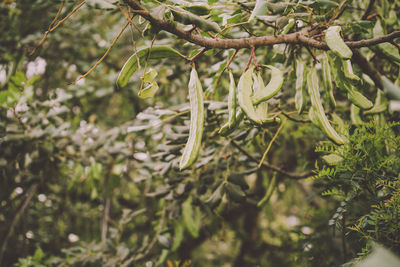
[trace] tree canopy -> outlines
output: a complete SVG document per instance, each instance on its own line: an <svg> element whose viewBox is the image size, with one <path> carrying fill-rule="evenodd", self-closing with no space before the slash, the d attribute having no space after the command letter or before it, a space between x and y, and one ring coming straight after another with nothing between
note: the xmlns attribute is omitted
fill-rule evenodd
<svg viewBox="0 0 400 267"><path fill-rule="evenodd" d="M226 0L82 0L3 0L0 4L0 171L0 266L334 266L359 264L378 244L400 255L400 71L400 21L400 2L387 0L234 1ZM396 258L378 247L374 253L396 262Z"/></svg>

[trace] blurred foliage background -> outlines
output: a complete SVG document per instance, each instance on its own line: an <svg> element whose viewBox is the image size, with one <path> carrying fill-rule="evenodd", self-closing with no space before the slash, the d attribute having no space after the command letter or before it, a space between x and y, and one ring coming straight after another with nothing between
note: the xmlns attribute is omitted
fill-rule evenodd
<svg viewBox="0 0 400 267"><path fill-rule="evenodd" d="M141 81L142 72L135 73L126 88L118 88L115 82L124 63L138 48L150 47L153 37L156 45L169 45L188 57L200 51L198 47L163 32L154 35L147 23L134 18L141 32L133 26L128 27L104 61L89 76L72 85L75 79L90 69L105 52L127 21L115 1L88 1L58 28L50 33L42 46L36 47L64 2L60 18L66 17L81 1L3 0L0 7L0 200L0 266L338 266L345 263L351 264L370 252L371 241L379 243L400 255L400 137L399 112L386 109L380 114L371 116L363 115L360 125L351 120L349 103L342 92L335 92L339 104L335 111L342 118L349 143L344 146L338 146L327 140L322 131L311 124L307 116L297 116L294 106L294 80L293 54L296 50L311 66L313 58L304 47L283 45L262 47L256 50L257 61L277 66L286 72L281 94L270 101L272 111L288 116L262 167L257 168L258 162L279 126L255 127L246 122L228 137L218 136L218 130L227 118L228 73L220 74L234 50L209 50L195 61L206 96L206 122L200 156L192 168L180 172L178 164L189 130L189 107L187 97L187 86L191 65L183 59L164 59L148 62L158 73L157 79L160 89L154 98L143 100L137 96ZM211 8L210 18L220 24L233 24L247 20L254 6L236 1L197 1ZM354 20L361 15L370 1L344 1L348 6L340 20L347 34L361 38L371 38L372 27L363 28ZM380 55L378 50L360 49L381 73L399 85L399 65ZM384 28L388 33L399 28L399 2L382 0L373 11L384 18ZM231 34L237 36L274 34L268 23L257 20L248 25L232 29ZM247 64L250 52L242 48L229 66L237 80ZM365 84L364 92L370 100L376 97L376 87ZM343 159L333 166L322 157L333 153ZM330 12L321 3L308 12L321 15ZM142 1L150 8L157 6L158 1ZM172 5L185 5L186 1L166 1Z"/></svg>

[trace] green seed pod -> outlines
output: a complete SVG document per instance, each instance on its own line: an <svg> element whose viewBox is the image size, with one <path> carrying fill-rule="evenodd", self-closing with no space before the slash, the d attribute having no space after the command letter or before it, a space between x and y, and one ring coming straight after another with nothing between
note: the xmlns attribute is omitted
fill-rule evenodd
<svg viewBox="0 0 400 267"><path fill-rule="evenodd" d="M261 120L258 117L254 108L252 99L251 98L253 82L252 76L254 68L252 67L247 70L240 78L238 85L238 93L237 91L238 102L241 108L248 118L255 123L260 124L262 124Z"/></svg>
<svg viewBox="0 0 400 267"><path fill-rule="evenodd" d="M352 124L357 125L359 125L363 123L360 116L360 108L353 104L351 104L350 111L350 116Z"/></svg>
<svg viewBox="0 0 400 267"><path fill-rule="evenodd" d="M298 115L302 113L306 105L306 72L304 71L305 67L305 65L303 61L298 58L296 58L296 82L295 87L296 91L295 98L295 106L298 112Z"/></svg>
<svg viewBox="0 0 400 267"><path fill-rule="evenodd" d="M189 94L191 117L190 122L189 137L184 149L184 151L179 165L181 170L191 166L196 159L199 153L201 145L201 141L203 132L204 115L203 93L200 81L198 77L197 72L193 66L191 73L188 88L189 86Z"/></svg>
<svg viewBox="0 0 400 267"><path fill-rule="evenodd" d="M352 52L350 48L346 45L340 35L341 27L339 26L332 26L327 29L325 36L325 40L328 46L333 52L339 56L344 59L349 59L351 58L353 53Z"/></svg>
<svg viewBox="0 0 400 267"><path fill-rule="evenodd" d="M352 81L350 82L356 83L360 82L360 78L356 75L354 73L352 67L351 60L342 60L343 72L346 78L350 80Z"/></svg>
<svg viewBox="0 0 400 267"><path fill-rule="evenodd" d="M345 83L345 87L348 93L347 95L349 100L355 105L362 109L369 109L373 107L373 103L369 100L362 94L358 91L356 89L352 84L349 84Z"/></svg>
<svg viewBox="0 0 400 267"><path fill-rule="evenodd" d="M322 59L322 73L324 86L327 91L328 89L328 94L331 105L334 109L336 107L336 103L333 92L333 83L332 79L331 70L329 62L329 55L325 52L324 51L324 56Z"/></svg>
<svg viewBox="0 0 400 267"><path fill-rule="evenodd" d="M131 76L138 68L140 62L140 66L146 62L147 55L149 59L157 59L177 57L186 58L182 54L175 50L167 46L154 46L151 48L145 48L138 51L129 58L125 63L121 70L117 79L117 85L121 88L127 85ZM150 55L148 56L148 52ZM138 59L139 57L139 63Z"/></svg>
<svg viewBox="0 0 400 267"><path fill-rule="evenodd" d="M383 91L378 89L378 90L374 105L371 109L368 110L363 112L364 115L368 115L381 113L386 111L388 107L388 102L384 95L384 93Z"/></svg>
<svg viewBox="0 0 400 267"><path fill-rule="evenodd" d="M217 23L204 19L204 18L178 7L174 7L171 11L173 15L175 20L185 25L195 25L202 30L205 31L217 32L217 33L221 32L221 29Z"/></svg>
<svg viewBox="0 0 400 267"><path fill-rule="evenodd" d="M255 92L254 93L252 97L252 103L256 105L271 98L278 93L282 86L283 82L283 72L277 68L274 67L270 65L265 66L269 68L270 68L272 72L271 73L271 79L269 83L261 90L260 91L261 88Z"/></svg>
<svg viewBox="0 0 400 267"><path fill-rule="evenodd" d="M312 105L312 112L315 118L314 120L319 122L321 128L332 141L339 145L343 144L348 141L339 135L334 129L329 122L326 116L322 105L319 91L318 78L315 68L312 68L311 72L307 75L307 83L310 97Z"/></svg>

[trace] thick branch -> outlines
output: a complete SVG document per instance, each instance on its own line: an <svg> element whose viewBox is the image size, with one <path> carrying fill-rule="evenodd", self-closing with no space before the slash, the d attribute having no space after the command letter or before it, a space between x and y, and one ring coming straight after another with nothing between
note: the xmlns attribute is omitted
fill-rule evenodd
<svg viewBox="0 0 400 267"><path fill-rule="evenodd" d="M137 0L125 0L126 3L138 14L150 22L152 25L160 30L166 31L180 38L203 47L208 48L231 49L235 49L257 47L284 43L287 44L298 44L307 45L319 49L328 50L326 43L307 37L308 28L306 28L294 33L272 36L251 37L236 39L224 39L216 38L214 39L202 36L198 34L194 34L193 31L186 31L176 26L172 23L154 18L151 14L144 9ZM345 43L352 48L357 48L370 46L385 42L389 42L394 39L400 37L400 31L394 31L392 33L382 36L366 40L354 41L349 41Z"/></svg>

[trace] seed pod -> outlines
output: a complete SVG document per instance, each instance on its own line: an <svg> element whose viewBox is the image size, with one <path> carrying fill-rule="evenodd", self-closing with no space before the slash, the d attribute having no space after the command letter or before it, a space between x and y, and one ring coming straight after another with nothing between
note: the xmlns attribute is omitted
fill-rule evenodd
<svg viewBox="0 0 400 267"><path fill-rule="evenodd" d="M282 86L283 82L283 72L277 68L274 67L270 65L265 66L269 68L270 68L272 72L271 73L271 79L269 83L265 86L263 90L258 90L253 94L252 99L253 104L257 105L258 104L271 98L276 94L278 93Z"/></svg>
<svg viewBox="0 0 400 267"><path fill-rule="evenodd" d="M247 70L240 78L238 85L238 93L237 91L238 102L241 108L248 118L252 121L258 124L259 124L263 123L261 121L258 117L254 108L252 99L251 98L253 82L252 76L254 68L252 67Z"/></svg>
<svg viewBox="0 0 400 267"><path fill-rule="evenodd" d="M174 15L174 19L179 22L185 25L190 25L194 24L195 25L202 30L205 31L217 32L217 33L221 32L221 28L219 26L216 22L209 21L201 17L183 9L178 7L173 7L173 9L171 9L172 14Z"/></svg>
<svg viewBox="0 0 400 267"><path fill-rule="evenodd" d="M245 175L241 173L230 173L227 179L230 182L239 186L244 190L250 189L249 188L249 186L245 179Z"/></svg>
<svg viewBox="0 0 400 267"><path fill-rule="evenodd" d="M342 60L343 72L346 78L350 80L351 80L351 82L357 83L361 80L360 79L357 75L354 74L352 67L351 60Z"/></svg>
<svg viewBox="0 0 400 267"><path fill-rule="evenodd" d="M299 115L302 113L306 105L306 73L304 70L305 66L303 61L297 58L296 61L296 82L295 86L296 88L295 101L295 105Z"/></svg>
<svg viewBox="0 0 400 267"><path fill-rule="evenodd" d="M385 76L381 76L381 80L384 91L390 99L396 100L400 100L400 87L396 85L387 78Z"/></svg>
<svg viewBox="0 0 400 267"><path fill-rule="evenodd" d="M325 40L328 46L333 52L339 56L344 59L350 59L352 56L352 52L350 48L346 45L340 35L341 27L339 26L332 26L327 29L325 36Z"/></svg>
<svg viewBox="0 0 400 267"><path fill-rule="evenodd" d="M237 127L243 119L244 118L244 114L242 110L240 108L236 113L236 117L234 122L233 124L229 124L229 122L225 123L221 128L219 131L219 134L223 136L226 136L233 132Z"/></svg>
<svg viewBox="0 0 400 267"><path fill-rule="evenodd" d="M334 109L336 107L336 103L333 92L333 84L330 66L329 61L329 56L325 51L324 56L322 59L322 73L324 86L327 91L328 89L328 94L331 105Z"/></svg>
<svg viewBox="0 0 400 267"><path fill-rule="evenodd" d="M363 112L364 115L368 115L381 113L386 111L388 106L388 101L385 99L383 91L378 89L378 90L374 105L371 109L368 110Z"/></svg>
<svg viewBox="0 0 400 267"><path fill-rule="evenodd" d="M233 75L231 71L232 70L229 70L229 74L230 82L228 100L228 121L229 125L231 125L235 123L236 117L236 87Z"/></svg>
<svg viewBox="0 0 400 267"><path fill-rule="evenodd" d="M347 95L349 100L355 105L362 109L369 109L373 107L373 103L369 100L362 94L358 91L356 89L352 84L345 83L345 87L348 93Z"/></svg>
<svg viewBox="0 0 400 267"><path fill-rule="evenodd" d="M363 123L360 116L360 108L353 104L351 104L350 111L350 116L352 124L357 125L359 125Z"/></svg>
<svg viewBox="0 0 400 267"><path fill-rule="evenodd" d="M315 68L312 68L311 72L307 75L307 81L308 89L312 105L312 111L311 111L315 118L314 120L319 122L321 128L331 140L337 144L343 144L348 141L339 135L334 129L329 122L326 116L321 102L318 83L318 77Z"/></svg>
<svg viewBox="0 0 400 267"><path fill-rule="evenodd" d="M141 98L150 98L154 96L157 91L158 91L159 87L156 81L155 82L155 78L157 75L157 71L154 69L150 68L142 77L143 82L148 84L147 86L142 89L138 92L138 96Z"/></svg>
<svg viewBox="0 0 400 267"><path fill-rule="evenodd" d="M191 73L188 88L189 86L189 95L191 116L190 121L189 137L184 149L184 151L180 163L180 168L181 170L191 166L196 159L199 153L201 145L201 141L203 132L204 114L203 93L200 81L198 77L197 72L193 66Z"/></svg>
<svg viewBox="0 0 400 267"><path fill-rule="evenodd" d="M193 207L192 204L192 200L190 196L183 204L182 208L182 212L183 222L185 227L193 238L197 238L199 234L200 226L201 215L200 212L199 207Z"/></svg>
<svg viewBox="0 0 400 267"><path fill-rule="evenodd" d="M187 6L184 6L183 9L192 13L199 16L205 16L209 14L211 10L209 6L204 4L193 4L193 3Z"/></svg>
<svg viewBox="0 0 400 267"><path fill-rule="evenodd" d="M145 48L138 51L129 58L125 63L121 70L117 79L117 84L120 88L124 87L128 83L130 78L134 72L138 69L139 65L144 64L147 57L150 59L158 59L176 57L186 58L182 54L175 50L167 46L154 46L151 48ZM148 56L148 52L150 55ZM139 63L138 59L139 57Z"/></svg>

